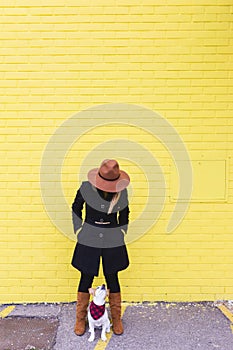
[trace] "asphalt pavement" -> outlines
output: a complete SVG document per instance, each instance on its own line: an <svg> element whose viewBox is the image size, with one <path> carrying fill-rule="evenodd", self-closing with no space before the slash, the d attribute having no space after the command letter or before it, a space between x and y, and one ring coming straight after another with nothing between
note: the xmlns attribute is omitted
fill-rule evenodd
<svg viewBox="0 0 233 350"><path fill-rule="evenodd" d="M99 350L104 349L109 350L113 349L124 350L227 350L233 350L233 316L229 309L224 314L216 303L210 302L178 303L157 302L159 303L128 304L122 303L123 313L124 334L119 336L109 333L107 342L103 342L100 338L100 329L95 330L96 338L92 344L88 342L89 333L88 328L85 334L80 337L76 336L73 331L75 320L75 303L44 304L10 305L0 305L0 350Z"/></svg>

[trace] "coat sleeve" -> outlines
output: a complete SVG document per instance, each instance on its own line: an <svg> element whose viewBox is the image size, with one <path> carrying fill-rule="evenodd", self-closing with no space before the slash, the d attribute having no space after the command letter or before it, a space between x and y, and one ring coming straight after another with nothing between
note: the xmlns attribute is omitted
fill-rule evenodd
<svg viewBox="0 0 233 350"><path fill-rule="evenodd" d="M72 223L73 221L74 234L82 225L82 211L84 203L85 202L81 193L81 188L79 188L76 194L76 196L72 205Z"/></svg>
<svg viewBox="0 0 233 350"><path fill-rule="evenodd" d="M122 194L123 200L123 209L120 211L119 212L118 219L118 223L121 228L122 229L123 229L126 234L127 232L129 220L129 214L130 212L128 202L128 197L127 190L124 190Z"/></svg>

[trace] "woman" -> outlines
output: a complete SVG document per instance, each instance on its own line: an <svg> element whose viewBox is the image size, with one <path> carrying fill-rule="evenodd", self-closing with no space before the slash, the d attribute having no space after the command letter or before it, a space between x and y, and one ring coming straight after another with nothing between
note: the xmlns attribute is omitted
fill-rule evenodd
<svg viewBox="0 0 233 350"><path fill-rule="evenodd" d="M129 262L127 251L124 240L124 236L127 231L129 216L128 197L126 187L130 184L130 179L127 173L120 169L117 160L104 160L98 168L93 169L88 172L88 181L83 182L77 193L74 201L72 205L72 215L74 230L75 234L78 230L78 241L75 248L72 260L72 266L81 271L81 276L78 288L77 299L75 333L78 335L83 335L85 331L85 323L89 298L89 293L88 289L91 288L94 276L98 276L100 260L102 257L102 265L107 287L110 291L109 296L109 301L113 326L113 332L118 335L123 334L123 327L121 319L121 291L117 272L128 268ZM84 223L82 219L82 210L85 202L85 216Z"/></svg>

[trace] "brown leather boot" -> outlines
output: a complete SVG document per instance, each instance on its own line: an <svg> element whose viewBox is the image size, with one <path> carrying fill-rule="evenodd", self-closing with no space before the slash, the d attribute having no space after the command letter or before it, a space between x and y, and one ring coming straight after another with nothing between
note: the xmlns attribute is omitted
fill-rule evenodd
<svg viewBox="0 0 233 350"><path fill-rule="evenodd" d="M113 330L114 334L119 335L123 334L124 331L123 326L121 319L121 294L120 292L118 293L110 293L109 296L109 302L111 313L113 326Z"/></svg>
<svg viewBox="0 0 233 350"><path fill-rule="evenodd" d="M85 333L86 323L87 309L89 302L90 294L88 293L78 292L77 295L76 314L76 322L74 331L76 335L80 336L84 334Z"/></svg>

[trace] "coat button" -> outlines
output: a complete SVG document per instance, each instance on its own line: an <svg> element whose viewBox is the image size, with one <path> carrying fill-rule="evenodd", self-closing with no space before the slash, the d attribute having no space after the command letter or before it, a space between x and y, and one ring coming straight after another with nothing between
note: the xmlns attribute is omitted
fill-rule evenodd
<svg viewBox="0 0 233 350"><path fill-rule="evenodd" d="M100 233L99 236L101 238L103 238L103 233Z"/></svg>

